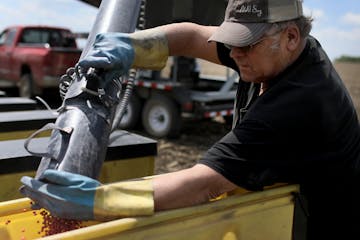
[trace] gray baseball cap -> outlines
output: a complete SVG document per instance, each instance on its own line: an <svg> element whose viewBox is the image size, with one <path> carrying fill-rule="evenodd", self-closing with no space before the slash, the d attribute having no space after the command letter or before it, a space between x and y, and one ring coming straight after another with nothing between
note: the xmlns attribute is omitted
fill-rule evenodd
<svg viewBox="0 0 360 240"><path fill-rule="evenodd" d="M234 46L241 47L247 46L259 40L271 26L271 23L293 20L303 16L302 4L302 0L229 0L226 10L224 22L220 26L210 38L208 41L215 41Z"/></svg>

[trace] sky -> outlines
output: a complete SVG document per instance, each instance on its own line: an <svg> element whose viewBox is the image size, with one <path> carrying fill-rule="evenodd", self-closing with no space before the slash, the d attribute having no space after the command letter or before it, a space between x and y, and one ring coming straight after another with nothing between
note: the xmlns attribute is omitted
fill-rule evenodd
<svg viewBox="0 0 360 240"><path fill-rule="evenodd" d="M310 15L314 18L313 27L311 34L318 39L329 56L333 60L343 55L360 57L360 0L304 0L303 5L305 14ZM75 32L89 32L91 29L97 14L98 9L77 0L1 0L0 7L0 28L1 30L10 25L21 24L30 24L53 25L69 28ZM80 46L84 45L84 42L80 42Z"/></svg>

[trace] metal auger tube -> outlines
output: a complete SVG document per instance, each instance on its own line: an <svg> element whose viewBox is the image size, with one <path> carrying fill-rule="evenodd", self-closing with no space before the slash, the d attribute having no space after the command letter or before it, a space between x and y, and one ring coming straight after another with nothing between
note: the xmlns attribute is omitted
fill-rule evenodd
<svg viewBox="0 0 360 240"><path fill-rule="evenodd" d="M42 173L47 169L56 169L81 174L89 177L96 178L99 176L102 164L105 158L107 148L113 120L121 89L121 85L118 80L108 81L105 86L100 86L99 82L105 82L102 76L97 69L90 69L89 74L81 75L77 72L73 74L73 79L66 93L52 132L46 154L42 155L41 162L37 170L36 178L41 178ZM84 58L91 47L97 34L107 32L134 32L140 7L141 0L102 0L97 16L80 59Z"/></svg>

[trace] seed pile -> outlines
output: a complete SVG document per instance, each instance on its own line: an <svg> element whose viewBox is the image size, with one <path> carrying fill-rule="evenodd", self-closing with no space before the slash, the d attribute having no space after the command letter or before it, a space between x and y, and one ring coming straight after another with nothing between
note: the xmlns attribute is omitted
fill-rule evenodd
<svg viewBox="0 0 360 240"><path fill-rule="evenodd" d="M36 224L41 224L41 228L37 233L38 235L42 237L49 236L69 231L79 229L85 227L82 223L82 221L76 220L63 219L58 217L53 216L48 212L44 210L43 210L39 212L37 211L33 211L32 214L37 217L40 213L40 215L42 219L36 220ZM27 239L26 235L27 235L26 227L21 227L23 228L19 228L20 234L20 240L25 240ZM9 219L5 221L5 225L9 225L13 222ZM25 208L23 212L27 211Z"/></svg>
<svg viewBox="0 0 360 240"><path fill-rule="evenodd" d="M78 220L74 220L64 219L53 216L48 212L44 210L40 212L41 216L42 214L43 220L41 231L38 233L45 236L48 236L65 232L78 229L83 227L82 222Z"/></svg>

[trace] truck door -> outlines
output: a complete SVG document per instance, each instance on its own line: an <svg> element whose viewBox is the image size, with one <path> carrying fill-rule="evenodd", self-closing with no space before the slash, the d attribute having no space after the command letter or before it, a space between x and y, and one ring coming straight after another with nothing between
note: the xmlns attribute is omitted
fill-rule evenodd
<svg viewBox="0 0 360 240"><path fill-rule="evenodd" d="M11 74L11 63L10 65L14 40L16 35L16 29L7 29L0 34L0 79L9 79L9 78Z"/></svg>

